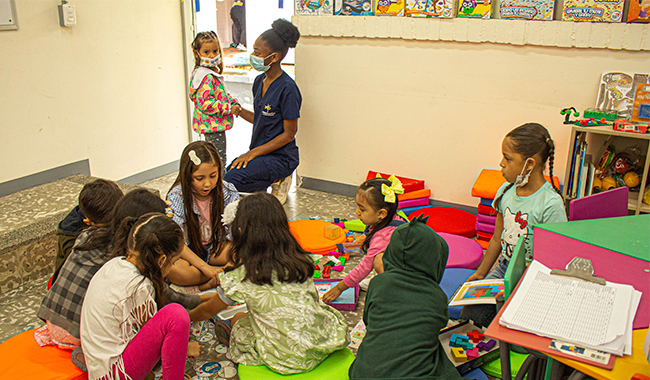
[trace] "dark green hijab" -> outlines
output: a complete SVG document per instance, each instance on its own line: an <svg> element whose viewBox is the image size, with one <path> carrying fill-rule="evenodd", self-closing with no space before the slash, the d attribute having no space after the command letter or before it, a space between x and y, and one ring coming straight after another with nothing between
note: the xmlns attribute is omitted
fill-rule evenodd
<svg viewBox="0 0 650 380"><path fill-rule="evenodd" d="M438 284L443 275L448 255L448 246L444 240L426 225L426 218L419 217L395 229L383 257L385 272L373 278L369 286L363 318L367 328L367 333L349 370L350 379L463 379L443 351L438 338L440 330L446 326L448 321L447 297Z"/></svg>

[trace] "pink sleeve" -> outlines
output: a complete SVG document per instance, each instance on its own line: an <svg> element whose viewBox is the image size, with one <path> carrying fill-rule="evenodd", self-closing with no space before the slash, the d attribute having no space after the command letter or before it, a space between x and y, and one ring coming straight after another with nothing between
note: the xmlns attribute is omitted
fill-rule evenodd
<svg viewBox="0 0 650 380"><path fill-rule="evenodd" d="M374 234L373 236L366 253L359 264L345 277L343 281L347 287L353 287L361 281L372 271L375 257L376 255L384 252L390 240L390 238L395 227L386 227Z"/></svg>

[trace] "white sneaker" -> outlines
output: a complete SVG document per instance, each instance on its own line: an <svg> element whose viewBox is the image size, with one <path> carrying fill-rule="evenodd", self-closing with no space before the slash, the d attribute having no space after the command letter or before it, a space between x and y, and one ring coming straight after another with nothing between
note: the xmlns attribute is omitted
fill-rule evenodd
<svg viewBox="0 0 650 380"><path fill-rule="evenodd" d="M289 190L291 185L292 179L292 175L289 176L279 181L275 182L271 185L272 190L270 194L274 195L280 202L283 206L286 202Z"/></svg>

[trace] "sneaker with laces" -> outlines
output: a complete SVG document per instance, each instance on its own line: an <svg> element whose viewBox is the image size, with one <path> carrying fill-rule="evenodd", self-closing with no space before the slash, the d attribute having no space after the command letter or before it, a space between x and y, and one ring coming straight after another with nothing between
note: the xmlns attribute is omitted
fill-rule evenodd
<svg viewBox="0 0 650 380"><path fill-rule="evenodd" d="M286 202L289 190L291 185L292 179L292 175L291 175L271 185L272 189L271 194L275 196L280 202L283 206ZM272 186L277 184L277 190L274 194L274 186Z"/></svg>

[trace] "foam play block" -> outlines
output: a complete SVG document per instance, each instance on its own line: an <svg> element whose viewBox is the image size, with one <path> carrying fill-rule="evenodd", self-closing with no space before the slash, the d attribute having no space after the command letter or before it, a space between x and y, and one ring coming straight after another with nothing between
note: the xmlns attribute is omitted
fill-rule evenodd
<svg viewBox="0 0 650 380"><path fill-rule="evenodd" d="M478 213L481 214L485 215L496 216L497 215L497 211L490 205L479 204L478 207Z"/></svg>
<svg viewBox="0 0 650 380"><path fill-rule="evenodd" d="M469 372L462 375L464 379L475 380L488 380L488 378L482 370L478 368L475 368L475 369Z"/></svg>
<svg viewBox="0 0 650 380"><path fill-rule="evenodd" d="M491 198L481 198L480 200L480 204L486 206L492 207L493 199Z"/></svg>
<svg viewBox="0 0 650 380"><path fill-rule="evenodd" d="M345 224L345 229L355 232L363 232L367 226L362 223L360 219L355 219L357 220L353 220L344 222Z"/></svg>
<svg viewBox="0 0 650 380"><path fill-rule="evenodd" d="M493 234L493 233L486 232L478 230L477 231L477 236L482 239L484 240L488 240L488 241L492 238Z"/></svg>
<svg viewBox="0 0 650 380"><path fill-rule="evenodd" d="M459 362L463 362L467 361L467 355L465 354L463 349L459 347L452 347L451 350L452 355L455 361Z"/></svg>
<svg viewBox="0 0 650 380"><path fill-rule="evenodd" d="M334 240L339 237L342 231L340 226L333 224L331 224L329 225L324 226L324 237L331 240Z"/></svg>
<svg viewBox="0 0 650 380"><path fill-rule="evenodd" d="M472 239L462 236L441 232L438 235L443 238L449 247L448 259L446 264L446 268L455 268L474 269L479 266L483 258L483 250L479 244Z"/></svg>
<svg viewBox="0 0 650 380"><path fill-rule="evenodd" d="M423 190L418 190L406 193L406 192L402 194L398 194L398 200L401 202L406 200L422 198L429 198L431 195L431 190L429 189L421 189Z"/></svg>
<svg viewBox="0 0 650 380"><path fill-rule="evenodd" d="M476 224L476 230L479 231L486 232L491 234L495 234L494 233L495 226L490 224L478 222Z"/></svg>
<svg viewBox="0 0 650 380"><path fill-rule="evenodd" d="M510 350L511 373L514 378L519 371L525 360L528 356L528 354L520 354ZM487 375L499 378L501 378L501 363L499 358L495 360L481 366L481 368Z"/></svg>
<svg viewBox="0 0 650 380"><path fill-rule="evenodd" d="M238 367L239 380L256 380L260 379L271 380L280 380L284 379L299 380L317 380L321 379L336 380L348 380L348 371L355 357L348 347L332 353L322 362L311 371L306 373L289 375L281 375L272 371L265 366L249 366L241 364Z"/></svg>
<svg viewBox="0 0 650 380"><path fill-rule="evenodd" d="M429 205L429 198L419 198L417 199L411 199L403 201L399 201L399 206L400 208L405 207L410 207L425 206Z"/></svg>
<svg viewBox="0 0 650 380"><path fill-rule="evenodd" d="M405 215L410 216L410 214L411 214L416 211L425 208L432 207L434 206L430 206L426 205L428 206L418 206L414 207L402 208L400 207L400 211L402 211ZM401 206L401 204L399 205Z"/></svg>
<svg viewBox="0 0 650 380"><path fill-rule="evenodd" d="M88 378L87 374L75 366L70 359L71 355L71 351L52 346L39 347L34 338L35 328L19 334L3 342L0 346L0 357L3 364L0 367L0 378L5 379L27 379L25 378L44 380L85 380Z"/></svg>
<svg viewBox="0 0 650 380"><path fill-rule="evenodd" d="M413 191L420 190L424 189L424 180L418 180L404 177L396 176L401 182L405 193L408 193ZM378 172L373 171L369 171L366 180L377 177ZM390 176L390 174L379 173L382 177L388 179Z"/></svg>
<svg viewBox="0 0 650 380"><path fill-rule="evenodd" d="M487 249L489 245L489 241L487 241L477 238L475 238L475 241L480 245L482 249L486 250Z"/></svg>
<svg viewBox="0 0 650 380"><path fill-rule="evenodd" d="M336 226L329 222L321 220L297 220L289 222L289 227L292 234L296 239L302 248L309 252L316 254L327 254L330 250L334 250L337 244L345 242L345 235L341 231L338 238L333 239L329 239L324 236L323 231L326 226L334 226L340 230L340 227Z"/></svg>
<svg viewBox="0 0 650 380"><path fill-rule="evenodd" d="M452 296L456 289L467 280L468 277L474 273L474 270L457 268L447 268L444 272L441 280L439 284L441 288L448 298ZM459 319L462 306L454 306L448 308L449 315L450 319Z"/></svg>
<svg viewBox="0 0 650 380"><path fill-rule="evenodd" d="M483 169L472 187L471 194L474 197L493 199L496 195L499 188L506 182L500 170L488 169ZM559 178L554 175L553 180L557 188L560 188ZM546 180L550 182L550 176L545 176Z"/></svg>
<svg viewBox="0 0 650 380"><path fill-rule="evenodd" d="M491 225L495 225L496 221L496 216L493 216L481 214L477 214L477 222L479 222Z"/></svg>
<svg viewBox="0 0 650 380"><path fill-rule="evenodd" d="M420 215L429 217L426 224L438 233L442 232L473 238L476 234L476 215L461 209L449 207L431 207L415 211L410 216L411 219Z"/></svg>

